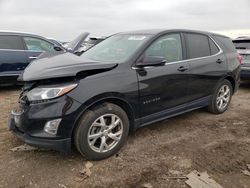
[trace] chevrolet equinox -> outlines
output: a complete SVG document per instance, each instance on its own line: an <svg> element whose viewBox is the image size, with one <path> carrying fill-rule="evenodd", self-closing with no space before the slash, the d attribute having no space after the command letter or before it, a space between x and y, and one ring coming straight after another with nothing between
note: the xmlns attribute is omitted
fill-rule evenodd
<svg viewBox="0 0 250 188"><path fill-rule="evenodd" d="M149 124L193 110L205 107L214 114L221 114L227 110L232 96L238 89L240 77L240 59L230 38L221 35L205 32L186 30L143 30L145 31L126 32L113 35L89 50L79 57L66 52L62 54L45 56L38 59L28 66L19 78L24 84L19 100L19 107L11 112L9 124L9 129L26 143L30 145L48 148L68 153L74 145L81 154L90 160L100 160L117 153L125 142L130 131Z"/></svg>

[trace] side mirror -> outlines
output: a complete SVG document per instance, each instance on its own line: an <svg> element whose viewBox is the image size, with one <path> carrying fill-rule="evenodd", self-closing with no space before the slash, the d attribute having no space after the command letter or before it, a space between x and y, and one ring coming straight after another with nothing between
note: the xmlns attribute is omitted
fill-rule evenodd
<svg viewBox="0 0 250 188"><path fill-rule="evenodd" d="M59 46L54 46L54 50L57 51L63 51L63 48Z"/></svg>
<svg viewBox="0 0 250 188"><path fill-rule="evenodd" d="M167 62L165 58L166 57L158 56L145 56L142 61L137 63L138 68L139 67L152 66L161 66L165 65L166 61Z"/></svg>

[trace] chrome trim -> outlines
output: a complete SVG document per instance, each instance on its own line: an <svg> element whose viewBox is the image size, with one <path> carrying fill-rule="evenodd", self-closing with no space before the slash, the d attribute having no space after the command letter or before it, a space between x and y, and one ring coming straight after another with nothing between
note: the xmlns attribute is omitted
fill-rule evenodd
<svg viewBox="0 0 250 188"><path fill-rule="evenodd" d="M14 51L27 52L38 52L41 53L46 51L42 51L30 50L26 50L12 49L0 49L0 51Z"/></svg>
<svg viewBox="0 0 250 188"><path fill-rule="evenodd" d="M30 57L28 58L30 59L37 59L39 57L32 56Z"/></svg>
<svg viewBox="0 0 250 188"><path fill-rule="evenodd" d="M241 65L241 70L250 70L250 67L242 67Z"/></svg>
<svg viewBox="0 0 250 188"><path fill-rule="evenodd" d="M0 73L0 77L13 76L19 76L21 74L5 74L7 75L2 74L2 76Z"/></svg>
<svg viewBox="0 0 250 188"><path fill-rule="evenodd" d="M170 65L178 63L182 63L192 61L200 60L208 58L217 56L222 54L223 52L223 50L222 49L214 39L207 35L206 36L208 37L213 41L218 48L219 50L219 52L213 55L196 58L193 58L179 61L167 63L166 61L165 65L161 65L163 66ZM146 66L142 68L137 67L135 66L130 67L134 70L146 69L150 69L156 67L162 67L160 66Z"/></svg>

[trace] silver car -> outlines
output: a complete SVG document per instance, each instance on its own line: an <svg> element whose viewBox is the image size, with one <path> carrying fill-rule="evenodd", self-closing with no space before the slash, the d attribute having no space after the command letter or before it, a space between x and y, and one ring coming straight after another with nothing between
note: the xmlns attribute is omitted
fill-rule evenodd
<svg viewBox="0 0 250 188"><path fill-rule="evenodd" d="M242 79L250 79L250 37L240 37L236 39L232 41L233 42L238 52L241 56L242 57L241 76Z"/></svg>

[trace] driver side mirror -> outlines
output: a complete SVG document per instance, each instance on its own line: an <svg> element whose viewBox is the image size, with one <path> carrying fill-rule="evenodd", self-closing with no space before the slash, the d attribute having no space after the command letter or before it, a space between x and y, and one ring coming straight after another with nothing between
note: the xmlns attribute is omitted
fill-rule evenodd
<svg viewBox="0 0 250 188"><path fill-rule="evenodd" d="M138 68L139 67L152 66L161 66L165 65L166 61L167 62L165 57L159 56L145 56L142 61L137 63Z"/></svg>

